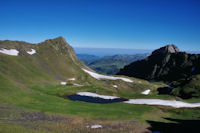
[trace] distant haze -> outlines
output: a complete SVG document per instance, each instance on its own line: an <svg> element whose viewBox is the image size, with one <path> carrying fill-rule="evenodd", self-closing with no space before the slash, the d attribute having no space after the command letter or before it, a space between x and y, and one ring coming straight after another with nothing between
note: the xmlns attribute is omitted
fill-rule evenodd
<svg viewBox="0 0 200 133"><path fill-rule="evenodd" d="M150 53L154 50L142 49L128 49L112 48L81 48L75 47L74 49L77 55L78 54L82 54L93 55L101 57L106 56L110 56L118 54L129 54L127 55L142 54L147 53L152 54ZM193 54L200 54L200 51L182 51L185 52Z"/></svg>
<svg viewBox="0 0 200 133"><path fill-rule="evenodd" d="M101 57L102 56L109 56L119 54L127 54L131 55L136 54L151 53L152 51L153 50L137 49L127 49L111 48L74 48L74 49L77 55L78 54L87 54L99 56Z"/></svg>

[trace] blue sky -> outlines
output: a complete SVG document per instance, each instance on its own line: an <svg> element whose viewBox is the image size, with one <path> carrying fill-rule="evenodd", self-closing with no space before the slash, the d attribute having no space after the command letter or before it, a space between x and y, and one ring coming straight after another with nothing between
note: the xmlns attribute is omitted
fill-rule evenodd
<svg viewBox="0 0 200 133"><path fill-rule="evenodd" d="M1 0L0 3L0 40L22 40L34 43L40 42L50 38L54 38L58 36L62 36L74 47L110 48L144 49L154 49L164 45L173 43L183 50L200 50L200 0L47 0Z"/></svg>

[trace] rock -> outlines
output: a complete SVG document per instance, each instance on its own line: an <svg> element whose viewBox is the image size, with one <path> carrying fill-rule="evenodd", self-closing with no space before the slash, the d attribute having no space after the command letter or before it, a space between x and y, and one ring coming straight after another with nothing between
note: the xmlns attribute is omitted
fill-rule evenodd
<svg viewBox="0 0 200 133"><path fill-rule="evenodd" d="M177 46L173 45L168 45L163 47L162 47L152 52L152 56L154 54L162 54L171 53L175 53L180 52Z"/></svg>
<svg viewBox="0 0 200 133"><path fill-rule="evenodd" d="M152 52L152 54L145 59L143 60L134 62L126 66L122 69L119 71L118 75L123 75L150 80L162 81L166 81L168 82L185 78L191 75L198 74L200 73L199 67L200 65L200 55L194 54L189 54L184 52L180 52L178 48L174 45L167 45ZM191 69L193 68L198 68L198 70L196 69L191 73Z"/></svg>

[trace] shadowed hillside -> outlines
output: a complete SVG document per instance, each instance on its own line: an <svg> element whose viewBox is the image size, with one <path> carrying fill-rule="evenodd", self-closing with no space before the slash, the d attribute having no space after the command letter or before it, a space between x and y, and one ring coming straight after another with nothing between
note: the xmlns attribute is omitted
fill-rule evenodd
<svg viewBox="0 0 200 133"><path fill-rule="evenodd" d="M199 97L200 95L200 87L199 82L200 82L199 78L196 78L200 76L192 76L200 74L200 55L198 54L189 54L185 52L180 52L178 48L174 45L168 45L164 47L163 47L152 52L152 54L146 58L146 59L134 62L129 65L125 66L123 69L122 68L118 74L119 75L125 75L127 76L140 78L153 81L163 81L171 85L173 87L169 92L169 88L165 91L174 95L179 96L183 98Z"/></svg>

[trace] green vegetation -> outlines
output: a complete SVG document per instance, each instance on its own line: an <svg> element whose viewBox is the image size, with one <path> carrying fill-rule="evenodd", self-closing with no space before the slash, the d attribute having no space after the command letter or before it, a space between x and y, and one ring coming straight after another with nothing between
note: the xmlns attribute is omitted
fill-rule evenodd
<svg viewBox="0 0 200 133"><path fill-rule="evenodd" d="M199 98L200 96L200 75L194 75L192 76L187 79L176 81L175 81L171 84L177 86L177 88L176 88L170 93L173 95L181 97L186 99L193 98Z"/></svg>
<svg viewBox="0 0 200 133"><path fill-rule="evenodd" d="M93 71L77 60L72 48L68 45L62 37L46 41L36 45L29 44L24 42L14 42L8 41L0 42L0 48L14 48L20 51L20 56L11 56L0 53L0 132L7 133L19 133L28 132L33 133L37 132L42 133L50 132L54 133L67 132L73 133L74 132L144 132L149 125L146 120L169 122L162 117L195 119L200 112L196 109L176 109L169 107L138 105L133 105L122 103L102 104L98 104L75 101L70 101L66 96L82 91L88 91L98 93L98 94L113 95L126 98L151 98L176 99L176 97L165 95L157 95L157 88L167 86L162 83L153 83L143 80L135 78L130 78L133 82L125 82L121 80L96 80L80 69L83 68ZM99 124L103 125L103 129L92 129L86 128L87 125ZM33 55L29 55L25 52L33 48L38 52ZM149 88L151 91L150 95L141 95L141 92ZM74 83L85 85L81 87L74 86ZM60 85L61 81L67 82L67 85ZM75 78L75 81L70 81L69 78ZM117 88L112 86L117 84Z"/></svg>
<svg viewBox="0 0 200 133"><path fill-rule="evenodd" d="M107 74L115 74L122 68L126 65L130 64L132 62L143 59L146 57L147 57L148 54L138 54L132 55L118 54L120 55L106 56L101 58L95 57L97 56L87 55L78 55L78 58L82 61L89 67L97 72Z"/></svg>

